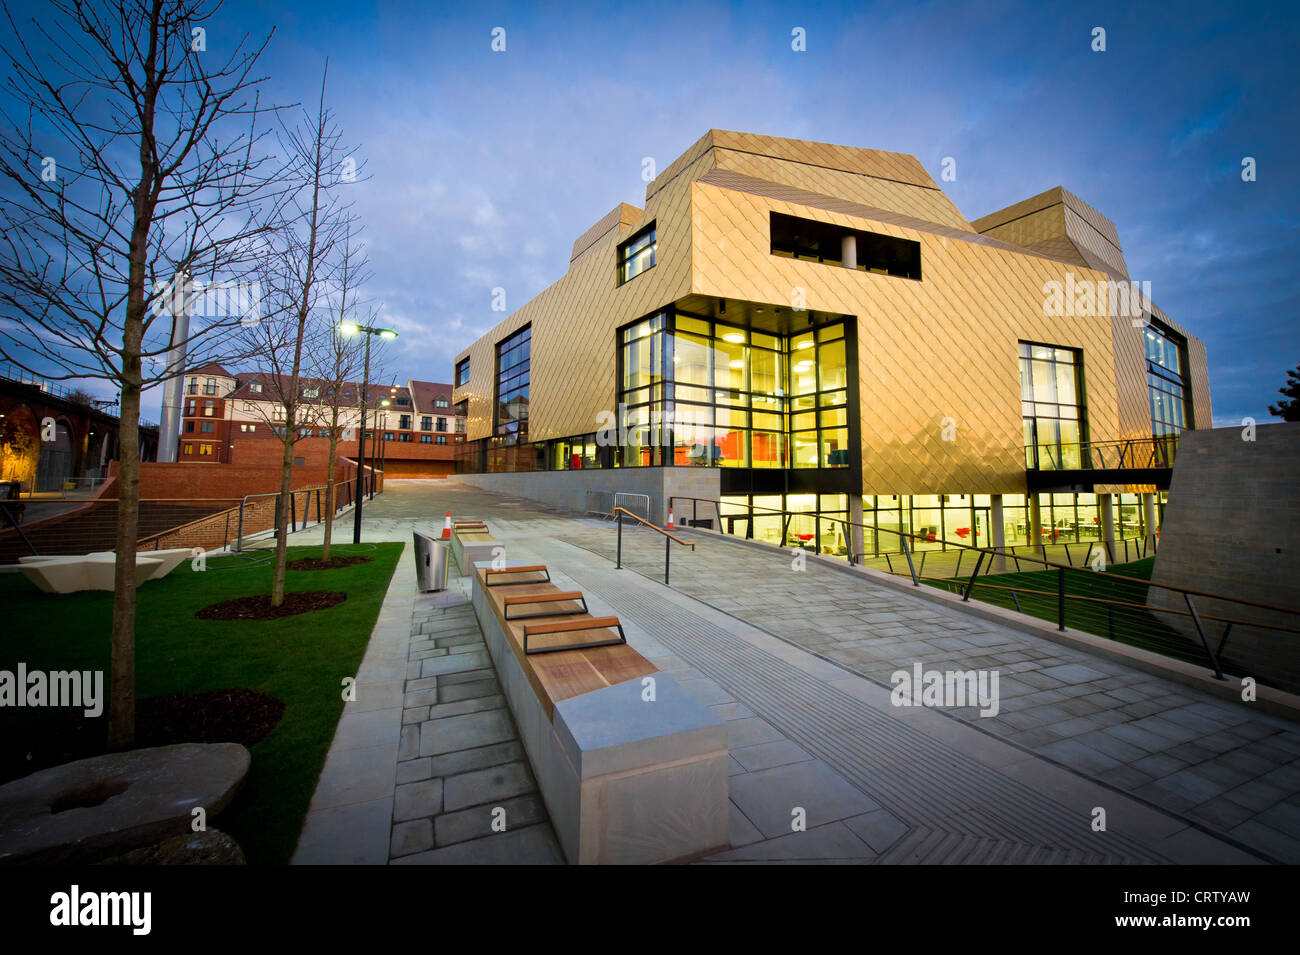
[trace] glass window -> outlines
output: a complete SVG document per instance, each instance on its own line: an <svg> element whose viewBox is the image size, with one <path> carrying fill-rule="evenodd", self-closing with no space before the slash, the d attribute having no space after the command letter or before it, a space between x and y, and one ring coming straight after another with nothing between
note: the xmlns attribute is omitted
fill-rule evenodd
<svg viewBox="0 0 1300 955"><path fill-rule="evenodd" d="M455 365L455 383L456 387L461 387L468 384L470 371L470 360L467 356Z"/></svg>
<svg viewBox="0 0 1300 955"><path fill-rule="evenodd" d="M1185 342L1168 329L1151 322L1145 329L1149 398L1153 435L1157 437L1175 436L1190 427L1192 418L1188 398L1190 388L1186 374L1187 363Z"/></svg>
<svg viewBox="0 0 1300 955"><path fill-rule="evenodd" d="M657 244L655 222L618 246L618 284L622 284L654 266Z"/></svg>
<svg viewBox="0 0 1300 955"><path fill-rule="evenodd" d="M526 437L527 431L531 344L531 326L526 326L497 345L497 384L495 430L497 435L520 439Z"/></svg>
<svg viewBox="0 0 1300 955"><path fill-rule="evenodd" d="M1080 353L1067 348L1020 342L1022 413L1027 468L1048 470L1079 469L1084 465L1084 435L1085 410L1082 404L1082 365Z"/></svg>

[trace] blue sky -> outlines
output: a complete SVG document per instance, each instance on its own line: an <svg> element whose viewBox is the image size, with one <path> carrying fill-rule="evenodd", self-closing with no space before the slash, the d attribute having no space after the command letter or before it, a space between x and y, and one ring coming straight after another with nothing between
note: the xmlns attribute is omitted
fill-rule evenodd
<svg viewBox="0 0 1300 955"><path fill-rule="evenodd" d="M264 62L272 95L283 101L314 98L325 56L330 58L330 100L349 139L359 143L371 178L355 188L375 275L369 293L383 304L383 322L401 331L389 367L398 376L450 381L452 356L504 316L491 310L492 288L505 287L511 311L564 273L573 239L619 201L643 204L642 157L651 156L661 170L711 126L912 153L937 180L945 155L957 161L957 181L943 184L961 212L972 219L1059 183L1115 220L1133 278L1150 282L1159 306L1207 343L1216 425L1232 425L1249 415L1263 421L1288 368L1300 363L1300 325L1294 263L1299 259L1296 117L1296 5L971 3L871 4L476 4L454 9L431 3L229 2L221 15L233 32L277 30ZM1241 181L1244 156L1257 159L1258 181ZM1091 30L1107 29L1107 52L1091 51ZM506 53L491 51L491 30L506 28ZM806 29L807 52L791 51L792 28ZM156 419L157 392L148 396L144 417ZM208 33L209 49L224 42L216 24Z"/></svg>

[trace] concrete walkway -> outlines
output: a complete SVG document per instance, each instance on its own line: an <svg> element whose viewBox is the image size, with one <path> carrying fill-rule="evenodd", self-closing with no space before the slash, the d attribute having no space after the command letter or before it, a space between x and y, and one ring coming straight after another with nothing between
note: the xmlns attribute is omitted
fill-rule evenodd
<svg viewBox="0 0 1300 955"><path fill-rule="evenodd" d="M889 686L891 673L921 663L926 670L998 670L1001 706L996 716L982 718L975 707L944 710L948 716L1035 755L1227 837L1275 861L1300 862L1300 735L1295 724L1239 703L1227 702L1147 672L982 619L951 605L940 605L903 590L809 563L803 572L792 571L790 557L704 534L692 534L698 551L674 556L674 588L864 676L878 686ZM624 563L650 573L661 574L663 547L642 533L624 539ZM595 531L569 541L613 558L611 534Z"/></svg>
<svg viewBox="0 0 1300 955"><path fill-rule="evenodd" d="M345 703L292 860L296 864L555 864L564 862L500 689L468 597L468 580L459 578L453 561L448 590L430 594L417 593L409 539L416 521L386 519L376 498L379 519L364 521L363 543L379 540L407 540L356 678L356 700ZM320 543L323 529L314 527L291 537L294 545ZM351 522L336 532L335 542L351 544ZM433 533L432 523L421 517L418 529Z"/></svg>
<svg viewBox="0 0 1300 955"><path fill-rule="evenodd" d="M1221 862L1300 861L1300 737L1294 725L1098 657L809 562L805 572L793 572L789 559L701 533L696 554L674 549L673 589L631 570L617 571L604 554L614 544L612 527L454 483L396 481L364 513L367 539L409 539L411 526L437 527L443 510L488 521L510 559L545 562L557 583L586 591L593 612L619 614L632 644L727 720L732 734L732 848L708 862L823 861L876 862ZM385 861L398 850L412 860L439 851L437 814L427 815L435 843L424 850L429 830L394 818L402 719L425 726L421 698L394 694L396 655L406 676L410 653L470 647L470 621L457 618L458 594L416 599L408 556L399 567L372 644L362 674L377 687L370 702L391 734L377 743L345 712L294 861L325 861L327 833L355 825L351 840L368 846L335 853L329 861ZM928 669L998 669L1002 709L998 716L890 705L888 674L919 661ZM649 574L662 573L663 539L645 531L625 536L625 561ZM413 652L411 614L433 623L440 614L448 624ZM491 835L460 843L459 858L497 859ZM342 782L369 767L382 779L341 794ZM424 773L407 740L404 774ZM1105 810L1105 831L1096 831L1097 809ZM807 831L791 828L802 814Z"/></svg>

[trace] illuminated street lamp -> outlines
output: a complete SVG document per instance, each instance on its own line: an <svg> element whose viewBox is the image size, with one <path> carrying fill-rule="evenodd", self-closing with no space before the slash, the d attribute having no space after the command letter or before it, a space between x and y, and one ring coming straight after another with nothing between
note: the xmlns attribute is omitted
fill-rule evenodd
<svg viewBox="0 0 1300 955"><path fill-rule="evenodd" d="M361 543L361 531L363 492L363 476L364 452L371 340L376 335L386 340L395 340L398 336L396 331L347 322L339 324L339 330L342 335L349 337L356 334L366 334L363 380L361 396L361 414L355 491L354 528L354 544ZM372 468L372 496L374 479Z"/></svg>
<svg viewBox="0 0 1300 955"><path fill-rule="evenodd" d="M382 422L380 418L380 413L376 411L376 430L378 435L372 447L371 457L372 465L372 475L378 471L383 469L386 452L386 438L387 415L384 411ZM379 401L379 407L385 409L391 405L390 399L384 398ZM373 500L376 482L372 478L370 494L371 500Z"/></svg>

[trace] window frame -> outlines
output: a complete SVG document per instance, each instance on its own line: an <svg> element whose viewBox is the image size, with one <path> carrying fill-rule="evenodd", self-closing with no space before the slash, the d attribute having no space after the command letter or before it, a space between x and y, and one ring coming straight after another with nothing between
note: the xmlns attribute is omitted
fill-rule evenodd
<svg viewBox="0 0 1300 955"><path fill-rule="evenodd" d="M616 246L616 285L620 287L640 275L652 269L657 263L657 221L652 221ZM641 267L634 273L628 274L631 263L641 257L648 249L649 263ZM637 249L633 247L648 237L649 241Z"/></svg>

